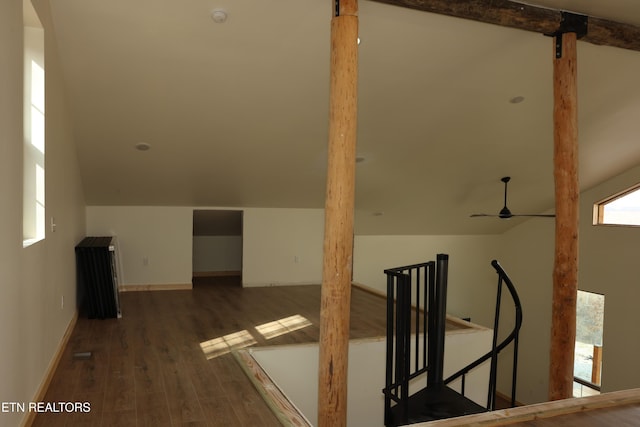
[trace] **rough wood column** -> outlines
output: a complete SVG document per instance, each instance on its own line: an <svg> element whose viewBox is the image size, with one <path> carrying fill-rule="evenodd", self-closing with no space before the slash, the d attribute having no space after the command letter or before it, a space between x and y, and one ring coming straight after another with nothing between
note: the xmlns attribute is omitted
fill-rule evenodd
<svg viewBox="0 0 640 427"><path fill-rule="evenodd" d="M319 348L318 423L318 427L335 427L346 426L347 414L347 376L353 245L354 200L357 114L357 41L358 33L357 0L332 0L333 17L331 23L331 52L328 160L324 235Z"/></svg>
<svg viewBox="0 0 640 427"><path fill-rule="evenodd" d="M578 231L579 209L577 95L577 63L576 33L568 32L554 38L554 65L553 69L554 87L554 165L556 216L555 258L553 276L553 292L549 390L549 400L557 400L572 397L573 372L576 330L576 311L578 268ZM562 51L561 57L557 57L555 44L561 42Z"/></svg>

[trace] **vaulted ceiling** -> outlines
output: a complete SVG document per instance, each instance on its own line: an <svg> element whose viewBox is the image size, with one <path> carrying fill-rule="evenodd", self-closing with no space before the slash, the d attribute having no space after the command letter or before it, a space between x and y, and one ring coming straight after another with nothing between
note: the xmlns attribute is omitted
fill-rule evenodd
<svg viewBox="0 0 640 427"><path fill-rule="evenodd" d="M324 200L328 121L330 0L50 0L67 97L72 114L87 203L91 205L180 205L202 207L260 207L323 208ZM540 34L369 1L360 0L358 157L356 191L356 234L475 234L500 232L521 221L468 217L475 212L496 213L502 206L502 176L511 175L509 203L512 212L541 212L553 210L552 39ZM640 163L640 84L640 52L578 42L580 175L583 190ZM538 0L533 3L640 26L640 3L629 0ZM214 9L226 10L227 21L217 24L210 16ZM149 151L136 150L139 143L149 144Z"/></svg>

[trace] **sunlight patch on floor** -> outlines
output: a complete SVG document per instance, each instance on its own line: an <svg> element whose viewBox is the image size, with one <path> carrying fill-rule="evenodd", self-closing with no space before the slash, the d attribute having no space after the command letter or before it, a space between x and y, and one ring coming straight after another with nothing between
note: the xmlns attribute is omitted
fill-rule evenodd
<svg viewBox="0 0 640 427"><path fill-rule="evenodd" d="M210 340L200 343L201 348L207 359L212 359L220 356L224 354L229 353L232 349L248 347L257 343L252 335L247 330L243 330L234 333L229 334Z"/></svg>
<svg viewBox="0 0 640 427"><path fill-rule="evenodd" d="M248 347L257 344L256 338L247 330L243 330L205 341L200 343L200 346L207 359L212 359L228 353L232 350ZM300 315L295 315L269 322L255 326L255 330L266 339L274 338L312 325L312 322Z"/></svg>
<svg viewBox="0 0 640 427"><path fill-rule="evenodd" d="M289 333L306 327L312 324L308 319L300 315L294 315L289 317L262 324L255 327L255 328L265 339L269 339Z"/></svg>

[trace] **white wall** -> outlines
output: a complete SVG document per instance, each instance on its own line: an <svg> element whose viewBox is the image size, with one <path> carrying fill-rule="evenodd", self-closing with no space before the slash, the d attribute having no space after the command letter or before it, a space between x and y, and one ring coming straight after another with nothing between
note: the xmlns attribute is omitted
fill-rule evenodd
<svg viewBox="0 0 640 427"><path fill-rule="evenodd" d="M322 279L322 256L324 221L324 211L320 209L246 209L244 213L243 246L243 286L256 286L294 284L320 284Z"/></svg>
<svg viewBox="0 0 640 427"><path fill-rule="evenodd" d="M498 256L497 236L356 236L354 254L354 280L381 291L385 290L384 268L431 260L439 253L450 254L449 303L450 313L464 317L470 317L479 324L491 324L495 282L495 274L489 262ZM89 206L87 210L87 235L118 235L123 265L123 280L126 285L147 284L177 284L191 282L193 245L197 244L192 237L192 207L179 207ZM246 208L243 215L242 272L244 286L256 286L306 284L320 284L322 277L322 253L324 214L322 209Z"/></svg>
<svg viewBox="0 0 640 427"><path fill-rule="evenodd" d="M192 209L186 207L90 206L86 208L87 222L87 236L117 236L122 270L122 284L127 285L182 285L191 283L192 277Z"/></svg>
<svg viewBox="0 0 640 427"><path fill-rule="evenodd" d="M87 235L117 235L122 263L123 284L128 285L143 285L182 284L191 283L193 242L192 233L192 207L88 206L87 211ZM246 208L243 217L242 274L244 286L257 286L303 284L319 284L321 280L323 228L323 209L276 209Z"/></svg>
<svg viewBox="0 0 640 427"><path fill-rule="evenodd" d="M23 358L20 329L22 322L22 307L23 294L21 284L22 222L21 215L22 207L22 108L22 8L22 0L9 0L0 2L0 94L0 163L0 215L3 219L0 223L0 290L0 340L3 344L3 350L0 354L0 375L3 379L0 383L0 401L18 401L31 398L29 388L23 384L21 376L28 373ZM18 425L22 414L0 414L1 423L5 425Z"/></svg>
<svg viewBox="0 0 640 427"><path fill-rule="evenodd" d="M472 322L492 327L495 296L496 273L489 263L499 257L497 236L356 236L354 254L354 281L386 293L386 278L383 269L435 260L438 253L449 254L448 305L448 312L462 318L471 317Z"/></svg>
<svg viewBox="0 0 640 427"><path fill-rule="evenodd" d="M193 236L193 259L192 266L193 272L217 272L242 271L242 236Z"/></svg>
<svg viewBox="0 0 640 427"><path fill-rule="evenodd" d="M549 358L549 351L551 320L552 278L554 251L555 223L554 219L534 218L500 236L504 249L500 262L513 282L521 299L523 314L523 322L520 340L517 400L528 404L546 401L548 396ZM500 359L500 368L498 378L498 389L505 394L510 393L511 365L511 347ZM503 323L501 327L510 326ZM505 318L512 318L506 314Z"/></svg>
<svg viewBox="0 0 640 427"><path fill-rule="evenodd" d="M27 402L33 400L64 333L75 312L75 263L74 246L82 238L84 231L84 205L78 165L66 107L62 94L63 84L57 60L55 42L50 35L50 17L47 1L34 1L45 29L46 107L46 210L47 224L52 216L58 225L54 233L47 227L45 240L23 249L22 244L22 61L22 0L5 0L0 3L0 112L0 215L3 219L0 226L0 340L2 347L0 354L0 401ZM19 413L0 413L0 425L18 425L25 414Z"/></svg>
<svg viewBox="0 0 640 427"><path fill-rule="evenodd" d="M579 259L579 289L604 294L605 298L602 388L604 392L640 387L640 372L637 368L637 356L640 352L640 340L635 331L634 315L637 311L637 302L640 298L640 263L638 259L638 248L640 244L640 227L592 226L593 204L605 198L640 182L640 165L593 188L581 193L580 198ZM506 250L503 257L505 267L517 286L522 300L524 317L521 341L518 399L526 404L547 401L548 387L552 296L555 228L554 221L535 220L528 221L506 233L502 237ZM508 373L503 369L503 379Z"/></svg>
<svg viewBox="0 0 640 427"><path fill-rule="evenodd" d="M640 387L640 371L638 367L638 354L640 354L640 338L637 332L635 313L638 314L638 301L640 301L640 227L592 226L592 212L593 204L613 194L637 184L640 180L640 165L581 194L579 250L579 288L586 291L605 294L602 384L603 391L613 391Z"/></svg>

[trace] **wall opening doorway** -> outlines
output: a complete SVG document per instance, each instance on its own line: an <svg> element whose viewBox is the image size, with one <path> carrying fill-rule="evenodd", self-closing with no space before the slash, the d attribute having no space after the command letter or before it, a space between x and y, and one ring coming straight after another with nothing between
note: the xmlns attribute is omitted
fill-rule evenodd
<svg viewBox="0 0 640 427"><path fill-rule="evenodd" d="M204 209L193 211L193 239L192 264L193 286L221 283L229 283L241 285L243 241L243 212L234 210L221 210Z"/></svg>
<svg viewBox="0 0 640 427"><path fill-rule="evenodd" d="M573 397L580 397L600 394L602 370L603 332L604 310L604 295L595 293L578 290L577 301L576 336L574 363Z"/></svg>

